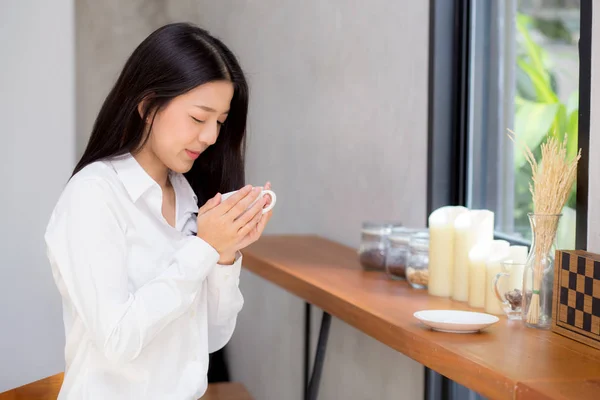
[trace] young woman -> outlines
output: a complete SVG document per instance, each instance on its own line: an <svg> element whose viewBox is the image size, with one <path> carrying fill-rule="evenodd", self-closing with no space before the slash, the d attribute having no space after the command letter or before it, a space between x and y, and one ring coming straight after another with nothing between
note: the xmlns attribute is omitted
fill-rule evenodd
<svg viewBox="0 0 600 400"><path fill-rule="evenodd" d="M45 238L55 280L63 299L66 369L60 399L144 400L149 399L199 399L207 388L208 355L224 346L231 337L243 299L238 287L241 264L241 250L259 238L272 214L261 212L270 201L267 195L249 208L250 204L259 197L260 188L243 187L246 119L248 106L248 87L241 69L233 54L219 41L203 30L188 24L171 24L155 31L134 51L100 110L87 147L51 216ZM223 201L219 194L240 189L237 194Z"/></svg>

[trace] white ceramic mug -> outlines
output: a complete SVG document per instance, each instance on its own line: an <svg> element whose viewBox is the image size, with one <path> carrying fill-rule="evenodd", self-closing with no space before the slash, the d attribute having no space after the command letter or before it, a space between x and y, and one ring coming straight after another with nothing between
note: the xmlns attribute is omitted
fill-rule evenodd
<svg viewBox="0 0 600 400"><path fill-rule="evenodd" d="M268 194L271 198L271 202L268 206L263 209L262 213L264 214L270 211L275 206L276 200L276 194L271 190L266 190L262 187L258 187L261 189L261 192L257 199L248 206L248 208L250 208L258 201L263 197ZM228 198L234 194L238 192L239 191L233 191L221 195L222 201L226 200Z"/></svg>

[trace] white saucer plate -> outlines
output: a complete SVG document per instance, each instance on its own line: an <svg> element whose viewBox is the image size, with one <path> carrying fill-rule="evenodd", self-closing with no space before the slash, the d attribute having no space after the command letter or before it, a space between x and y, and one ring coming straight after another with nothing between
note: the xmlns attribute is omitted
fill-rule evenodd
<svg viewBox="0 0 600 400"><path fill-rule="evenodd" d="M451 333L475 333L498 322L499 318L493 315L483 313L466 311L452 310L426 310L413 313L415 317L425 325L436 331Z"/></svg>

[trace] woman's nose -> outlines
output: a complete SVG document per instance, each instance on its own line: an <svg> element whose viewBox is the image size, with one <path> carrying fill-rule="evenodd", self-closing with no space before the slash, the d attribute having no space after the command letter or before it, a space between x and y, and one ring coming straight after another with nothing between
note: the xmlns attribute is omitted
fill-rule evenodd
<svg viewBox="0 0 600 400"><path fill-rule="evenodd" d="M219 132L219 126L217 122L214 123L209 125L204 129L200 135L200 141L205 143L209 146L214 144L217 140Z"/></svg>

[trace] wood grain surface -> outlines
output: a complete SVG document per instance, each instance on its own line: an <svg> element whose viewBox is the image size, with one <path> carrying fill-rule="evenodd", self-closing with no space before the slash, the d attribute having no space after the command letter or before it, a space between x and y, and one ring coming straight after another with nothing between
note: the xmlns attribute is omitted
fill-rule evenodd
<svg viewBox="0 0 600 400"><path fill-rule="evenodd" d="M214 383L209 385L207 391L201 400L254 400L244 386L240 383Z"/></svg>
<svg viewBox="0 0 600 400"><path fill-rule="evenodd" d="M64 376L63 372L28 384L27 384L0 394L0 400L56 400L60 391Z"/></svg>
<svg viewBox="0 0 600 400"><path fill-rule="evenodd" d="M472 310L465 303L429 296L426 291L413 289L405 282L389 280L383 272L366 272L359 266L356 250L316 236L295 236L265 236L244 251L244 267L256 274L329 313L396 350L459 383L491 399L529 399L525 392L557 399L564 399L558 390L540 390L545 387L563 388L565 392L583 387L600 379L600 351L551 332L527 328L518 321L509 321L502 316L499 323L478 334L452 334L436 332L425 327L412 316L418 310L439 309ZM596 391L579 393L577 399L600 398L600 394Z"/></svg>
<svg viewBox="0 0 600 400"><path fill-rule="evenodd" d="M64 377L63 372L31 383L30 383L8 391L0 393L0 400L56 400L58 396ZM233 382L235 383L219 383L209 384L207 391L200 400L254 400L242 384Z"/></svg>

